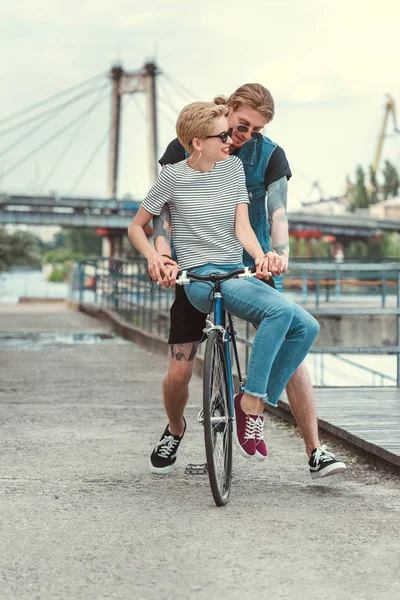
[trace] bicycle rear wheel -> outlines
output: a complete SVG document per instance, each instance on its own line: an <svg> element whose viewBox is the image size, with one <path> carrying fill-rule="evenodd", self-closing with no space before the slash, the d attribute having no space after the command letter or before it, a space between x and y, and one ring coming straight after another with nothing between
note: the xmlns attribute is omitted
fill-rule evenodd
<svg viewBox="0 0 400 600"><path fill-rule="evenodd" d="M209 333L206 345L204 360L203 389L203 419L207 465L210 484L215 503L219 506L223 506L228 502L231 488L232 468L232 420L229 414L229 389L222 334L219 330L213 330Z"/></svg>

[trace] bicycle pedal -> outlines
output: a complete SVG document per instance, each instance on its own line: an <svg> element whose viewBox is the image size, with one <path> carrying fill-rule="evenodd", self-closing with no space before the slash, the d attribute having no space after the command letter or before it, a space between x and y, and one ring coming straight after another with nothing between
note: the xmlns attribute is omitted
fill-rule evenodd
<svg viewBox="0 0 400 600"><path fill-rule="evenodd" d="M196 475L203 475L208 473L208 468L206 463L202 464L188 464L185 469L185 474Z"/></svg>

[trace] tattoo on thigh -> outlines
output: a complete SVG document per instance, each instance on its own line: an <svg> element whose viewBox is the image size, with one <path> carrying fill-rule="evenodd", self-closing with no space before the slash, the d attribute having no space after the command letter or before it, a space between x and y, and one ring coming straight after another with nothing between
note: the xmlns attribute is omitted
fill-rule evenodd
<svg viewBox="0 0 400 600"><path fill-rule="evenodd" d="M171 357L179 361L186 361L190 362L193 361L196 355L199 344L199 342L192 342L194 343L174 344L170 344L170 349Z"/></svg>

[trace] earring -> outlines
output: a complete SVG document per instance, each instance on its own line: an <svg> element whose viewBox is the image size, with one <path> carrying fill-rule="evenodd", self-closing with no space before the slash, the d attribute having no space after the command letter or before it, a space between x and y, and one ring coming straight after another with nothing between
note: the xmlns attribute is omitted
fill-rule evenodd
<svg viewBox="0 0 400 600"><path fill-rule="evenodd" d="M191 164L190 159L191 158L192 158L191 156L188 160L188 162L189 166L194 167L199 161L201 157L202 153L202 151L200 150L198 159L193 163L193 161Z"/></svg>

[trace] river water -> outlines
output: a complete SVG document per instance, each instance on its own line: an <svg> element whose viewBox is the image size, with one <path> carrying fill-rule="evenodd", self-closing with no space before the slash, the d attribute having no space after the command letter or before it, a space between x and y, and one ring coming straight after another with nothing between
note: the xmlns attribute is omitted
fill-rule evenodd
<svg viewBox="0 0 400 600"><path fill-rule="evenodd" d="M314 385L337 386L367 386L380 385L391 386L396 384L393 380L396 376L396 357L390 356L360 355L342 355L338 357L330 355L310 354L305 361ZM16 269L9 272L0 274L0 303L18 303L21 297L55 299L68 298L69 292L69 284L48 282L41 270ZM374 370L385 376L385 378L369 371Z"/></svg>
<svg viewBox="0 0 400 600"><path fill-rule="evenodd" d="M19 269L15 269L8 272L0 273L0 303L17 303L21 297L38 298L52 298L59 299L68 297L69 286L65 283L56 283L47 281L41 270Z"/></svg>

